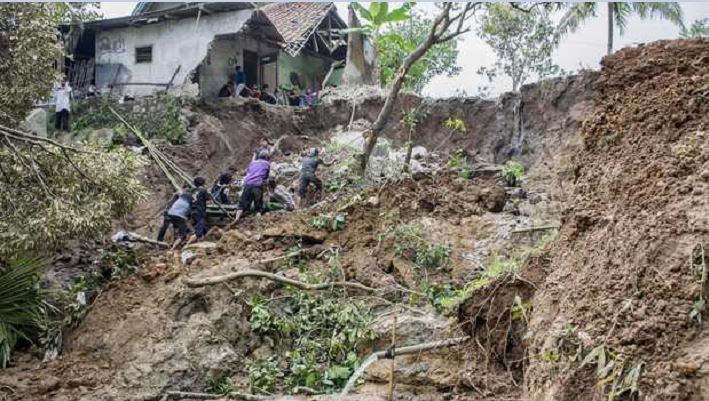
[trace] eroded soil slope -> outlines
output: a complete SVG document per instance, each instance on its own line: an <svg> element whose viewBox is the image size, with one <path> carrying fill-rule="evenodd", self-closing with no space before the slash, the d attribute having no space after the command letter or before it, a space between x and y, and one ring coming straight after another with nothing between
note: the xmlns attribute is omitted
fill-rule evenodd
<svg viewBox="0 0 709 401"><path fill-rule="evenodd" d="M575 155L575 187L558 241L548 254L550 274L536 293L530 329L534 336L530 346L527 390L530 400L596 400L614 384L629 397L632 385L638 385L644 400L709 400L709 389L705 384L709 355L706 326L699 326L694 304L707 296L705 252L709 243L709 40L664 41L620 51L603 59L601 76L597 84L601 99L594 114L584 122L581 133L584 146ZM607 361L590 358L584 368L571 361L581 346L581 358L602 345ZM595 376L595 366L606 367L609 361L616 363L608 372ZM640 368L639 380L635 374L634 368ZM597 384L605 378L605 386Z"/></svg>

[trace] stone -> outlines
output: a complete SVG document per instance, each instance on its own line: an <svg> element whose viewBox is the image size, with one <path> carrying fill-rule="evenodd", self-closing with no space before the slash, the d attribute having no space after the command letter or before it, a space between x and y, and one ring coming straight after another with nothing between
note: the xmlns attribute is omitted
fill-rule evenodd
<svg viewBox="0 0 709 401"><path fill-rule="evenodd" d="M41 108L36 108L32 110L21 124L20 129L42 137L47 137L47 111Z"/></svg>
<svg viewBox="0 0 709 401"><path fill-rule="evenodd" d="M421 146L414 146L412 149L412 156L411 154L412 159L419 160L424 159L427 157L428 153L427 149L425 147Z"/></svg>
<svg viewBox="0 0 709 401"><path fill-rule="evenodd" d="M183 250L180 255L181 261L183 265L188 265L195 259L197 255L192 251L188 250Z"/></svg>
<svg viewBox="0 0 709 401"><path fill-rule="evenodd" d="M370 197L369 197L367 201L367 203L374 207L378 207L380 203L379 198L378 196L374 195Z"/></svg>

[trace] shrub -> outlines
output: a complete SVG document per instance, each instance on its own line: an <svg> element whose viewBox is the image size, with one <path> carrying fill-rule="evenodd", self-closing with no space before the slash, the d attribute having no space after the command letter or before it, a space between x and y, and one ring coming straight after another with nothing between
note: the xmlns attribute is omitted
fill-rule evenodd
<svg viewBox="0 0 709 401"><path fill-rule="evenodd" d="M290 389L301 386L309 387L321 392L331 392L341 388L358 365L357 348L364 342L373 339L371 327L372 314L364 304L350 300L337 291L315 295L294 290L292 294L283 305L276 306L257 295L251 302L251 315L250 320L252 330L263 336L269 336L290 345L290 349L286 354L255 361L250 366L250 376L253 388L271 392L279 383ZM278 368L280 362L289 367L282 371Z"/></svg>
<svg viewBox="0 0 709 401"><path fill-rule="evenodd" d="M204 390L208 393L226 395L234 391L235 387L233 381L229 377L225 376L219 376L211 379L207 384Z"/></svg>
<svg viewBox="0 0 709 401"><path fill-rule="evenodd" d="M10 358L11 352L19 339L28 337L30 332L41 327L45 313L43 306L43 296L38 287L39 276L46 263L43 259L21 257L12 260L4 266L0 266L0 367L5 368Z"/></svg>
<svg viewBox="0 0 709 401"><path fill-rule="evenodd" d="M508 186L514 187L518 185L524 175L525 170L523 166L519 163L514 161L507 161L503 166L502 171L502 175Z"/></svg>

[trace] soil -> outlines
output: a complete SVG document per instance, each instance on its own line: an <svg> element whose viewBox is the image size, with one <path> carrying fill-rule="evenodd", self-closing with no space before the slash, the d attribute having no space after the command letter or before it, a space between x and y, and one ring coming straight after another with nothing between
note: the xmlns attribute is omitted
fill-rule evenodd
<svg viewBox="0 0 709 401"><path fill-rule="evenodd" d="M212 229L206 241L181 252L141 250L139 272L105 288L94 298L84 322L66 335L61 359L41 364L38 352L22 352L0 379L0 399L77 401L160 400L165 390L202 391L211 378L227 374L240 392L249 390L246 360L286 352L287 347L251 332L249 300L257 293L278 301L284 288L270 281L251 278L222 285L190 289L183 280L257 268L298 280L298 268L284 261L253 265L257 261L284 255L298 245L316 278L330 275L385 290L375 298L348 288L347 296L366 301L379 318L373 328L377 337L359 351L360 357L388 347L393 317L397 316L398 347L467 334L472 338L460 346L396 358L397 400L607 400L609 388L599 385L595 366L579 363L595 347L604 346L623 372L641 364L638 394L625 393L616 400L709 400L709 333L689 316L695 301L707 296L705 251L709 245L709 120L709 40L660 41L620 51L604 59L602 71L525 86L520 93L495 100L467 99L423 100L405 94L394 113L422 104L429 115L414 134L414 142L428 148L424 173L378 181L377 185L328 193L313 207L244 218L235 229ZM220 171L242 172L260 140L280 143L273 161L297 168L301 152L339 135L352 136L347 127L352 120L372 121L383 101L376 92L352 99L351 93L340 90L327 94L322 107L307 109L276 108L248 101L197 104L185 109L191 135L189 146L160 146L189 173L213 178ZM508 258L558 224L559 237L538 256L527 258L522 268L470 293L451 315L442 313L427 303L423 284L461 288L482 272L493 254ZM443 267L422 269L396 247L390 229L399 224L416 225L425 241L450 246L450 260ZM144 179L154 195L123 225L152 234L171 189L157 169L147 169ZM382 400L389 382L389 360L373 363L349 400ZM507 188L499 176L499 164L513 157L527 168L520 188ZM472 180L445 166L446 156L461 149L475 169ZM313 217L343 214L346 222L340 230L312 227ZM449 136L440 123L452 115L465 118L467 132ZM392 121L385 135L397 147L409 133ZM337 163L318 172L327 183L344 160L334 157ZM337 396L273 397L273 399L330 400ZM340 270L329 266L326 255L336 251Z"/></svg>

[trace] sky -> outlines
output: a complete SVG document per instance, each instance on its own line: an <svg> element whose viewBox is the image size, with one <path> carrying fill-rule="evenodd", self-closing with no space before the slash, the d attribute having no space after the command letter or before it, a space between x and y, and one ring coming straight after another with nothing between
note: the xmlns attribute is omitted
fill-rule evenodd
<svg viewBox="0 0 709 401"><path fill-rule="evenodd" d="M462 36L458 45L459 53L457 63L461 68L460 74L452 77L442 76L435 77L424 89L424 95L435 97L447 97L465 93L476 96L480 87L489 86L492 95L511 90L511 80L502 77L489 84L486 78L479 76L476 72L480 67L492 65L496 59L492 50L476 36L474 30ZM581 68L598 69L601 58L605 55L606 49L607 27L606 22L607 16L606 7L600 6L597 17L589 21L576 32L565 37L554 55L555 62L566 71L575 71ZM662 39L677 38L680 30L670 22L662 20L642 20L634 16L629 21L625 34L621 37L616 30L614 49ZM698 19L709 18L709 2L681 2L686 26ZM101 8L105 18L110 18L130 15L133 8L137 3L133 2L101 2ZM434 3L418 3L417 8L425 12L435 13ZM347 2L336 2L339 13L346 22Z"/></svg>

